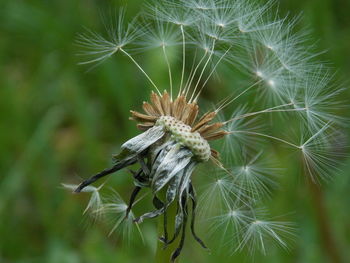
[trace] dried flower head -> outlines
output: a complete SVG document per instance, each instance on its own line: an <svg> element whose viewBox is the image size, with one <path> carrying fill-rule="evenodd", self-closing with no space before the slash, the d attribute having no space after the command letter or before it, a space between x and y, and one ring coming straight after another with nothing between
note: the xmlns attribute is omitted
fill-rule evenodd
<svg viewBox="0 0 350 263"><path fill-rule="evenodd" d="M262 6L247 0L160 0L147 5L147 11L141 15L140 22L135 20L125 25L123 10L115 23L107 27L107 37L91 31L81 35L78 42L84 49L83 55L89 56L82 64L96 64L118 53L127 57L146 78L153 87L149 102L144 102L142 106L143 112L131 111L131 120L137 121L137 127L142 133L124 143L119 154L113 156L115 165L82 182L74 191L81 192L98 179L134 164L138 164L139 168L133 175L135 185L128 206L122 206L127 220L138 195L143 188L151 189L155 209L135 218L134 222L139 223L148 218L164 216L164 232L160 239L166 246L181 237L177 248L170 259L175 260L181 252L189 217L193 237L205 248L204 242L195 234L195 222L197 199L192 177L196 167L210 161L215 169L209 176L211 180L201 198L206 208L204 213L214 214L215 226L233 227L232 239L239 238L237 250L252 245L265 252L264 238L271 238L283 247L288 246L279 234L290 234L291 226L287 223L260 218L254 209L265 195L270 195L277 170L264 161L269 150L268 145L271 141L283 144L301 153L307 172L314 181L328 177L338 159L340 149L334 147L337 133L335 127L343 121L335 113L340 104L336 99L341 90L329 84L331 79L327 69L314 59L315 55L310 48L304 48L305 32L293 33L296 19L278 18L272 10L272 1ZM215 109L203 113L198 104L202 92L214 75L218 75L220 64L227 65L239 81L228 84L231 94L218 103ZM159 88L138 61L137 56L151 49L159 50L167 68L169 80L168 92ZM299 143L274 135L278 131L279 122L289 122L289 129L301 134ZM174 233L170 238L167 227L167 210L173 203L177 204ZM87 208L98 206L98 211L116 206L103 204L95 196ZM174 63L173 57L181 58L181 66ZM229 118L225 118L225 112L233 108ZM213 141L223 142L214 146ZM179 71L181 75L177 77L174 73Z"/></svg>

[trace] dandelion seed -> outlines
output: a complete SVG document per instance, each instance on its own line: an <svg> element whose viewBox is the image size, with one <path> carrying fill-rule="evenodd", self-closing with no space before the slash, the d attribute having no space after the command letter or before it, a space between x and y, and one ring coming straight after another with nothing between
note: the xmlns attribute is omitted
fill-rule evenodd
<svg viewBox="0 0 350 263"><path fill-rule="evenodd" d="M256 249L260 250L264 254L266 254L266 243L268 239L274 242L278 245L285 249L289 248L288 247L286 242L282 237L291 239L294 237L293 230L294 232L293 224L286 222L275 221L255 219L248 224L243 231L243 236L237 250L242 250L245 246L253 255Z"/></svg>
<svg viewBox="0 0 350 263"><path fill-rule="evenodd" d="M302 138L303 143L299 146L302 154L306 171L311 177L314 182L318 182L321 178L321 180L330 180L331 171L339 171L339 160L344 159L344 149L345 145L339 140L339 133L333 130L329 122L325 125L317 131L312 133L308 132L309 137Z"/></svg>
<svg viewBox="0 0 350 263"><path fill-rule="evenodd" d="M91 196L87 206L86 207L83 213L85 215L88 211L95 219L99 219L101 216L100 210L103 205L102 199L99 192L104 185L103 183L101 186L97 187L92 186L88 186L81 191L88 193L91 193ZM62 186L66 189L68 189L74 191L78 186L79 185L67 184L62 184Z"/></svg>
<svg viewBox="0 0 350 263"><path fill-rule="evenodd" d="M120 230L123 234L124 238L129 239L131 235L135 228L136 228L143 241L143 235L138 225L133 223L135 217L131 209L128 211L129 207L123 200L117 192L113 190L113 195L107 199L105 203L99 208L98 213L100 213L111 218L111 221L113 226L108 235L110 235L117 230ZM135 202L136 204L140 199Z"/></svg>
<svg viewBox="0 0 350 263"><path fill-rule="evenodd" d="M235 246L241 241L240 236L242 229L246 228L248 224L252 221L251 212L250 210L243 206L240 206L236 204L232 204L232 206L227 208L219 214L211 218L210 234L213 235L220 233L219 239L221 239L221 244L224 244L230 247ZM224 235L221 234L222 230L226 234Z"/></svg>
<svg viewBox="0 0 350 263"><path fill-rule="evenodd" d="M271 194L271 189L276 188L276 182L273 180L276 175L277 168L272 168L270 164L266 161L260 160L264 153L262 151L254 156L245 156L243 150L240 163L236 161L236 164L231 166L232 168L232 172L235 176L234 182L238 185L243 189L245 189L247 194L251 196L252 200L262 200L263 195L267 196Z"/></svg>
<svg viewBox="0 0 350 263"><path fill-rule="evenodd" d="M259 132L263 127L263 125L259 124L257 117L253 115L252 118L243 118L251 113L247 106L240 106L233 112L230 119L226 120L222 117L221 118L222 121L227 121L225 126L228 133L223 139L223 143L222 152L227 154L222 157L225 162L229 164L238 160L242 160L241 151L238 152L237 149L247 148L251 150L255 148L259 144L260 138L256 136L251 136L242 132L236 132L236 131Z"/></svg>
<svg viewBox="0 0 350 263"><path fill-rule="evenodd" d="M236 201L242 193L242 189L238 189L234 184L232 179L233 178L222 172L217 174L214 178L208 178L212 179L203 186L201 193L199 203L201 208L200 213L201 217L206 218L213 214L220 214L224 211L231 207Z"/></svg>
<svg viewBox="0 0 350 263"><path fill-rule="evenodd" d="M125 26L124 18L125 12L122 8L115 23L116 24L106 22L105 25L107 32L107 36L106 38L99 34L88 29L87 32L79 35L77 40L77 44L84 50L79 55L91 57L89 59L82 62L79 64L89 64L93 63L97 64L103 61L122 49L123 48L124 50L126 46L134 41L139 37L142 32L135 27L135 20Z"/></svg>

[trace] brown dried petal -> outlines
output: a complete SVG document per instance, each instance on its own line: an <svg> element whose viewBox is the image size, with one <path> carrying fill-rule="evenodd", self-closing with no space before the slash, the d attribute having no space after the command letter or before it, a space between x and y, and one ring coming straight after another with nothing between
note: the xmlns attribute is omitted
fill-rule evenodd
<svg viewBox="0 0 350 263"><path fill-rule="evenodd" d="M209 122L216 116L216 112L211 112L204 114L201 118L192 129L191 131L193 132L196 131L204 125L205 125Z"/></svg>
<svg viewBox="0 0 350 263"><path fill-rule="evenodd" d="M159 115L164 115L164 112L162 107L160 98L156 93L152 92L151 95L151 101L153 105L153 106Z"/></svg>
<svg viewBox="0 0 350 263"><path fill-rule="evenodd" d="M157 117L156 116L152 116L140 113L136 111L130 111L132 115L132 118L136 120L144 122L147 121L155 122L157 119Z"/></svg>
<svg viewBox="0 0 350 263"><path fill-rule="evenodd" d="M209 134L214 132L219 129L223 126L223 123L219 122L212 124L203 126L199 129L197 130L202 136L209 135Z"/></svg>
<svg viewBox="0 0 350 263"><path fill-rule="evenodd" d="M182 114L180 121L184 122L186 124L188 123L186 122L192 109L190 104L186 104L183 109Z"/></svg>
<svg viewBox="0 0 350 263"><path fill-rule="evenodd" d="M171 105L170 98L169 94L165 91L162 97L161 102L162 107L165 115L170 116L171 116Z"/></svg>
<svg viewBox="0 0 350 263"><path fill-rule="evenodd" d="M207 136L203 136L204 139L208 141L212 140L216 140L221 138L230 133L226 132L228 131L224 131L222 130L208 135Z"/></svg>
<svg viewBox="0 0 350 263"><path fill-rule="evenodd" d="M190 104L192 108L191 112L190 113L186 122L188 125L192 126L194 123L197 117L199 111L198 106L197 104L193 103L191 104Z"/></svg>
<svg viewBox="0 0 350 263"><path fill-rule="evenodd" d="M173 106L173 111L172 109L173 115L176 119L180 120L182 116L182 113L186 104L186 100L184 96L180 96L174 101Z"/></svg>
<svg viewBox="0 0 350 263"><path fill-rule="evenodd" d="M146 102L143 102L143 103L142 107L146 114L147 113L148 115L159 116L159 114L152 105Z"/></svg>

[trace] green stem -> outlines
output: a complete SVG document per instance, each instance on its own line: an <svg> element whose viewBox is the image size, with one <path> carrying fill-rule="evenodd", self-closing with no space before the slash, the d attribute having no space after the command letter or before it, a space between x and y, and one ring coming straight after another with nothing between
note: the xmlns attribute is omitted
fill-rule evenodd
<svg viewBox="0 0 350 263"><path fill-rule="evenodd" d="M172 253L176 250L178 244L179 243L175 241L164 249L164 243L159 240L158 240L157 244L156 257L155 262L158 263L167 263L171 262L171 257ZM173 236L175 227L176 205L177 204L173 204L168 207L167 212L167 220L168 238L171 238ZM158 226L157 224L158 232L158 237L162 237L164 234L164 217L162 216L158 218ZM178 260L174 261L178 263Z"/></svg>

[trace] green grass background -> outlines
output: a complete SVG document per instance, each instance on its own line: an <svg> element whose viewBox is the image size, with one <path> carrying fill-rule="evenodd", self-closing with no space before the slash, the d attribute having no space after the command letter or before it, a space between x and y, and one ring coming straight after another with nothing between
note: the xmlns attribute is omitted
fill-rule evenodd
<svg viewBox="0 0 350 263"><path fill-rule="evenodd" d="M144 244L137 236L129 243L115 233L108 238L109 226L102 222L92 224L90 220L81 218L88 196L72 195L60 188L60 182L78 181L80 176L84 178L110 165L110 155L117 152L121 143L137 133L134 123L128 120L129 111L146 99L149 93L149 86L143 77L125 57L118 56L86 74L86 67L78 66L76 53L80 50L73 44L76 34L83 31L83 26L97 28L100 24L100 12L106 12L119 6L121 2L96 0L0 0L0 263L28 263L35 262L51 263L106 262L152 262L156 243L156 222L151 220L142 225L145 238ZM281 189L274 192L270 207L275 214L293 212L289 218L298 226L297 237L289 252L273 247L269 248L265 257L258 255L254 258L241 254L230 255L225 249L212 251L210 255L204 251L188 236L187 245L179 262L335 262L329 256L327 245L322 245L320 223L310 191L298 170L290 170L281 180ZM319 50L328 50L321 58L332 63L333 68L338 71L337 78L347 86L350 69L350 0L279 0L281 13L295 15L303 12L301 23L313 29L312 38L318 41ZM343 262L350 262L350 175L350 160L345 160L343 170L333 181L322 186L323 202L335 247ZM166 67L154 67L159 57L151 54L143 63L159 83L166 83ZM113 185L123 197L127 198L132 187L131 177L124 173L114 178ZM125 1L131 16L141 8L142 1ZM349 102L350 94L349 90L344 93L344 99ZM210 94L216 94L212 86L212 92L208 92L207 99L211 99ZM283 160L288 167L288 157ZM347 114L348 108L342 114Z"/></svg>

